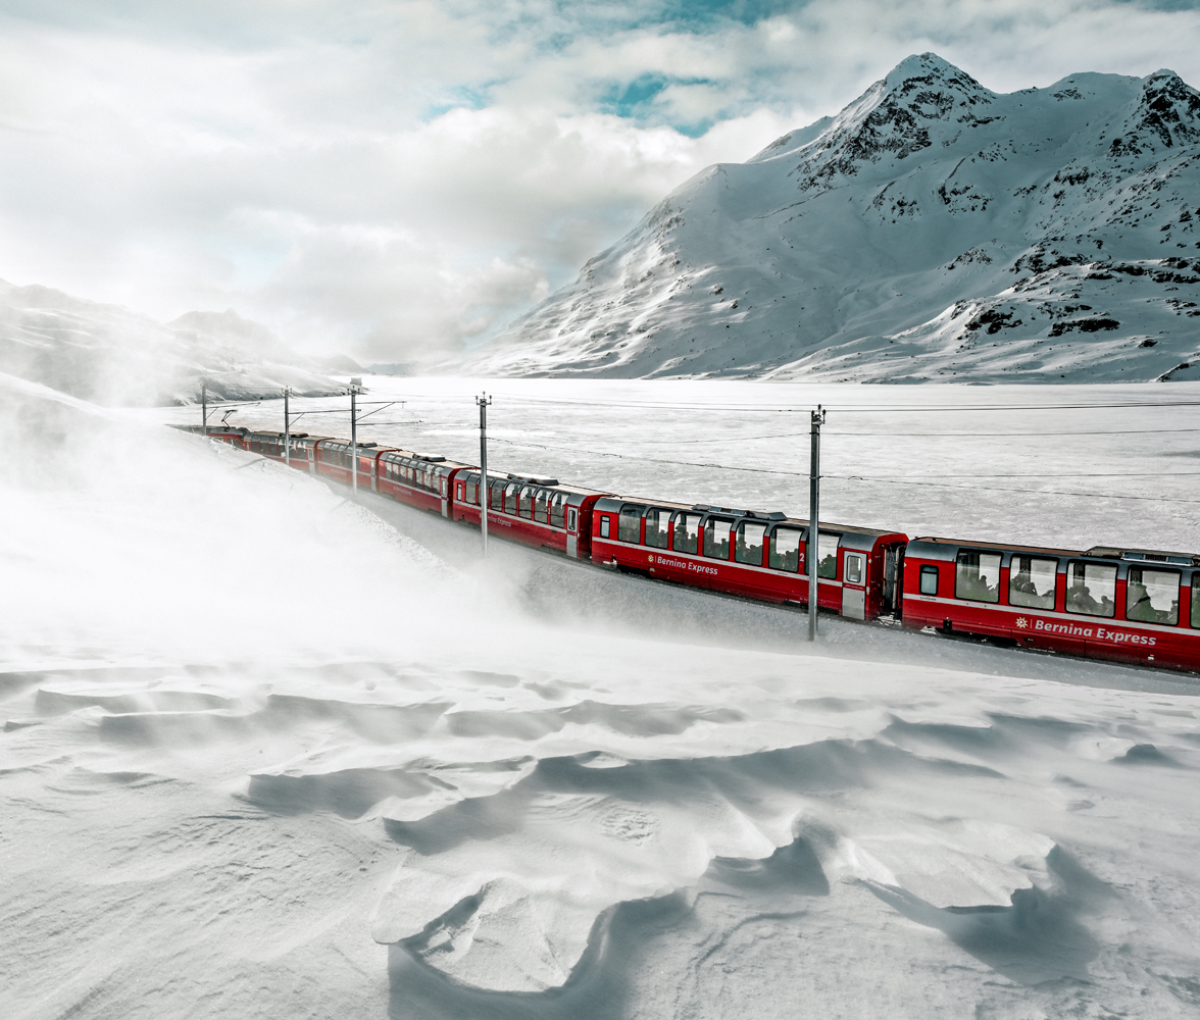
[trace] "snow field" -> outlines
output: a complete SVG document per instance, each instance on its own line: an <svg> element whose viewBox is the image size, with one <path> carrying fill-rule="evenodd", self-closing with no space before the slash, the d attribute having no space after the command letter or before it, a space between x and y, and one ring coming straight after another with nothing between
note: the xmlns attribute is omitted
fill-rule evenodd
<svg viewBox="0 0 1200 1020"><path fill-rule="evenodd" d="M3 478L7 568L2 654L4 871L0 990L13 1017L178 1015L463 1017L860 1016L1191 1015L1197 1004L1194 771L1200 760L1194 686L1184 677L1002 651L826 620L815 649L798 640L804 617L621 577L497 544L483 567L470 532L367 496L356 508L318 482L246 455L5 381L10 459ZM556 423L508 417L515 390L497 388L496 432L567 449L532 453L562 478L644 484L649 494L714 502L748 484L764 500L804 490L796 479L647 463L596 454L651 455L654 443L742 436L742 452L768 463L779 441L748 437L799 429L679 407L692 392L638 389L675 409L627 408L623 427L599 433L624 391L585 391L599 407L569 406ZM466 456L472 439L446 381L404 382L419 448ZM1034 526L1075 539L1097 519L1066 501L992 509L991 527ZM951 521L985 519L975 491L928 496L914 477L879 512L912 520L941 500ZM778 403L778 392L746 386L706 398ZM1189 482L1149 478L1135 491L1182 498ZM1041 452L1047 471L1079 455L1055 441ZM580 399L581 390L541 383L545 399ZM1137 459L1129 444L1105 455L1119 465ZM856 509L846 491L827 497L838 511Z"/></svg>

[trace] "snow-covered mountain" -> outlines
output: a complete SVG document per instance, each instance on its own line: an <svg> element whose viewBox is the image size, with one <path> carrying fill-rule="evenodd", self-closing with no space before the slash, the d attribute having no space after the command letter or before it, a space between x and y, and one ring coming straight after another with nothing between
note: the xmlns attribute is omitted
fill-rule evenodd
<svg viewBox="0 0 1200 1020"><path fill-rule="evenodd" d="M269 330L234 313L189 312L166 325L122 307L85 300L39 285L21 287L0 280L0 370L99 403L147 405L198 400L201 380L206 379L214 398L243 399L277 395L285 385L306 396L339 392L339 384L322 372L321 368L290 352Z"/></svg>
<svg viewBox="0 0 1200 1020"><path fill-rule="evenodd" d="M467 360L471 370L507 375L580 374L620 377L711 376L813 377L865 381L977 380L982 381L1200 379L1200 95L1169 70L1138 78L1092 73L1075 74L1047 88L998 95L932 53L908 58L838 115L779 138L746 163L712 165L668 196L624 239L586 264L576 282L560 290Z"/></svg>

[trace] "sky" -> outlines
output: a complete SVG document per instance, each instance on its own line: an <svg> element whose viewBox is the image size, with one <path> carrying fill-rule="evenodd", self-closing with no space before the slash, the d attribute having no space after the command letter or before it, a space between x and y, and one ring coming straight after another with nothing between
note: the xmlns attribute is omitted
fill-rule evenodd
<svg viewBox="0 0 1200 1020"><path fill-rule="evenodd" d="M189 310L234 310L268 325L296 348L311 353L346 352L366 364L431 361L482 341L576 275L585 261L616 241L666 194L710 163L744 161L782 134L842 108L908 54L933 50L998 92L1049 84L1077 70L1143 76L1165 66L1200 86L1200 0L587 0L94 0L0 0L0 279L55 287L83 298L119 304L167 321Z"/></svg>

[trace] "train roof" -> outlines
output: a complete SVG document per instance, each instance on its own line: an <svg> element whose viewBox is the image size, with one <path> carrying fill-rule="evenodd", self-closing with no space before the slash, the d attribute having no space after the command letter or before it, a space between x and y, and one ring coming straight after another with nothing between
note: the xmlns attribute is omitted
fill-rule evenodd
<svg viewBox="0 0 1200 1020"><path fill-rule="evenodd" d="M634 497L612 496L613 502L637 504L649 507L670 509L674 511L685 511L716 514L723 516L759 521L765 523L783 523L808 527L810 522L806 519L793 518L780 511L757 511L700 504L691 505L667 501ZM822 520L819 525L822 531L826 530L877 537L902 533L891 530L884 530L848 525Z"/></svg>
<svg viewBox="0 0 1200 1020"><path fill-rule="evenodd" d="M1200 554L1106 546L1093 546L1085 550L1042 547L973 540L958 540L933 537L920 537L912 540L914 544L918 542L976 549L999 550L1024 553L1093 558L1117 559L1130 561L1160 563L1187 566L1200 566Z"/></svg>

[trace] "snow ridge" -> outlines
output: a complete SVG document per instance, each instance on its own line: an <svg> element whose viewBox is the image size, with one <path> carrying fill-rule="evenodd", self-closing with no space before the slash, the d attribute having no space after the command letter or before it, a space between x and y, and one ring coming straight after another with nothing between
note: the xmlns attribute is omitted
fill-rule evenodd
<svg viewBox="0 0 1200 1020"><path fill-rule="evenodd" d="M1168 69L1140 78L1094 73L1074 74L1049 87L998 95L933 53L909 57L837 115L779 138L745 163L711 165L660 202L628 236L587 263L578 277L465 361L470 370L505 375L597 375L615 377L805 377L844 381L1145 381L1200 378L1200 290L1200 94Z"/></svg>

